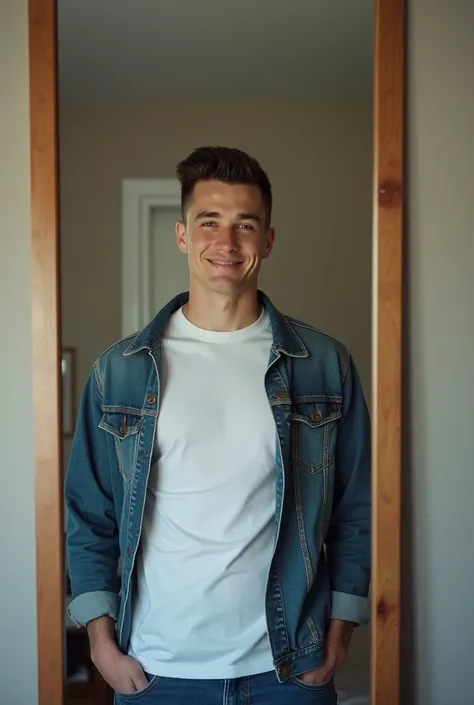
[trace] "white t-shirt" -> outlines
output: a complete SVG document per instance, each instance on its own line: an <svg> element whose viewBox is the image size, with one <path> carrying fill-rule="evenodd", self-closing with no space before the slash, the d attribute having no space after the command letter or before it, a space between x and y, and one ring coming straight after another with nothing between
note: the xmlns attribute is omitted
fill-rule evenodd
<svg viewBox="0 0 474 705"><path fill-rule="evenodd" d="M160 401L155 454L152 464L145 505L141 546L137 559L137 588L134 597L130 655L139 661L146 672L165 677L215 679L235 678L273 670L273 663L266 625L265 592L273 548L275 521L275 466L276 428L264 386L272 339L270 321L266 311L252 326L233 332L214 332L196 328L180 309L171 319L164 338Z"/></svg>

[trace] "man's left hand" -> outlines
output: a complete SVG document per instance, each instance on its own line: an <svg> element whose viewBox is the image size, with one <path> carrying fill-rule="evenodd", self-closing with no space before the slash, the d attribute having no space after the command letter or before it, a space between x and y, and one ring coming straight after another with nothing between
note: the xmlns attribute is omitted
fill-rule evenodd
<svg viewBox="0 0 474 705"><path fill-rule="evenodd" d="M354 623L340 620L331 620L326 637L326 650L324 663L320 666L299 676L300 680L310 685L317 685L325 683L333 679L338 667L346 660L354 627Z"/></svg>

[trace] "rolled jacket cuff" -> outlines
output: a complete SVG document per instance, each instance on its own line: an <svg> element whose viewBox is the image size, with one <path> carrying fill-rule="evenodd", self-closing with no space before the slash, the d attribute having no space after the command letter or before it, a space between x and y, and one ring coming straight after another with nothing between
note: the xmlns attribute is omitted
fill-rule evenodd
<svg viewBox="0 0 474 705"><path fill-rule="evenodd" d="M116 621L118 613L120 599L118 594L107 591L93 591L81 594L71 601L68 607L68 614L72 621L78 626L86 626L88 622L103 616L109 616Z"/></svg>
<svg viewBox="0 0 474 705"><path fill-rule="evenodd" d="M360 625L368 624L370 620L369 602L368 598L341 592L331 591L331 619L336 619L351 622Z"/></svg>

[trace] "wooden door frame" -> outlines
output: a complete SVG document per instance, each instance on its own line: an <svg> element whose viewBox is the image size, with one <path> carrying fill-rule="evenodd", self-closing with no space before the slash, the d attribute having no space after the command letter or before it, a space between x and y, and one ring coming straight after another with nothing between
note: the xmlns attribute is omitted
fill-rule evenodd
<svg viewBox="0 0 474 705"><path fill-rule="evenodd" d="M373 212L373 450L372 468L373 486L373 523L372 632L371 679L372 705L399 705L401 440L402 356L402 290L404 105L405 0L375 0L374 145ZM56 0L29 0L32 268L33 352L37 585L38 679L39 705L63 705L64 681L64 590L62 464L61 460L60 341L59 235L58 226Z"/></svg>

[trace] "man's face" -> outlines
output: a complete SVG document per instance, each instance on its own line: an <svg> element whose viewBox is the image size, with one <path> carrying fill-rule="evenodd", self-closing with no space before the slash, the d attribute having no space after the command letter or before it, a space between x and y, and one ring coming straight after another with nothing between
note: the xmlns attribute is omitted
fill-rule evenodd
<svg viewBox="0 0 474 705"><path fill-rule="evenodd" d="M266 228L266 212L258 186L240 184L232 185L218 181L199 181L196 186L187 206L186 223L179 222L176 227L177 244L180 250L188 255L191 283L196 283L208 291L226 295L237 295L247 291L257 289L257 280L262 260L269 256L273 246L274 238L274 228Z"/></svg>

